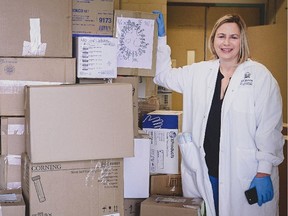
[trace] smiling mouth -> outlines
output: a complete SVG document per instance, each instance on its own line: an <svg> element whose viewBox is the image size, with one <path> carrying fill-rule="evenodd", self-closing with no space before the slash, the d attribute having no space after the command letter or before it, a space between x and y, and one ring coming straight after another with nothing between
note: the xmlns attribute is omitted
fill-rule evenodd
<svg viewBox="0 0 288 216"><path fill-rule="evenodd" d="M232 51L234 49L230 48L221 48L221 51L225 53L228 53Z"/></svg>

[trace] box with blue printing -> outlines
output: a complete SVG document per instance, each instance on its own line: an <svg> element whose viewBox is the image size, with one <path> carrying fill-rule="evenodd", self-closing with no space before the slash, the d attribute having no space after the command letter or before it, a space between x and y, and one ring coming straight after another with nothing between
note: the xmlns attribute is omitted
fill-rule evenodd
<svg viewBox="0 0 288 216"><path fill-rule="evenodd" d="M144 115L142 122L143 129L149 136L151 141L150 160L150 173L153 174L157 173L166 174L179 174L179 151L176 139L177 133L181 132L182 124L182 111L161 110L157 110Z"/></svg>

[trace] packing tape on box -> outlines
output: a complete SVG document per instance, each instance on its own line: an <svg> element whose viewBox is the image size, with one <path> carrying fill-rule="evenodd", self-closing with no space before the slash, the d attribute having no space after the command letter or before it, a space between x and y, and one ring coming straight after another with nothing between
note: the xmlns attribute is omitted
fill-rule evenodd
<svg viewBox="0 0 288 216"><path fill-rule="evenodd" d="M25 56L45 56L46 49L47 45L46 43L41 43L41 33L40 18L30 18L30 42L26 41L23 42L23 48L22 55Z"/></svg>
<svg viewBox="0 0 288 216"><path fill-rule="evenodd" d="M24 135L24 132L25 128L24 124L8 124L8 135Z"/></svg>
<svg viewBox="0 0 288 216"><path fill-rule="evenodd" d="M10 202L15 202L19 201L19 198L21 201L21 198L17 197L18 196L14 193L9 193L7 194L1 194L0 197L0 202L5 202L3 203ZM2 216L3 215L2 211L2 207L0 203L0 216Z"/></svg>
<svg viewBox="0 0 288 216"><path fill-rule="evenodd" d="M59 85L64 83L58 82L54 82L36 81L31 81L13 80L0 80L0 94L23 94L24 86L29 85Z"/></svg>
<svg viewBox="0 0 288 216"><path fill-rule="evenodd" d="M21 165L21 155L7 155L8 166L9 165Z"/></svg>
<svg viewBox="0 0 288 216"><path fill-rule="evenodd" d="M7 182L7 189L20 189L21 187L21 182Z"/></svg>

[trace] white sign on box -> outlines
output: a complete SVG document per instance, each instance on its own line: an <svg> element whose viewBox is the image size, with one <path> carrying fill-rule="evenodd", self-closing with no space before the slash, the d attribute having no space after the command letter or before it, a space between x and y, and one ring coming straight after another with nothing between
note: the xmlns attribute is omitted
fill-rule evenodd
<svg viewBox="0 0 288 216"><path fill-rule="evenodd" d="M118 39L118 67L136 68L151 69L152 67L152 60L153 38L153 34L151 33L154 29L154 19L144 19L121 17L117 17L117 29L116 36Z"/></svg>
<svg viewBox="0 0 288 216"><path fill-rule="evenodd" d="M77 46L77 78L117 78L117 39L110 37L78 37L76 42Z"/></svg>

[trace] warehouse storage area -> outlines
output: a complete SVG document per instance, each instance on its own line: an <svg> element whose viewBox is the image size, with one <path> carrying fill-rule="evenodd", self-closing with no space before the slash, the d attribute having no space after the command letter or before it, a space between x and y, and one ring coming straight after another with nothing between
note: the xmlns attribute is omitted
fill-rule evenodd
<svg viewBox="0 0 288 216"><path fill-rule="evenodd" d="M201 197L193 198L183 196L181 175L181 164L182 156L178 146L177 135L182 132L183 116L182 95L156 85L153 81L156 71L158 36L157 15L151 12L157 9L164 14L168 43L171 47L173 67L181 67L189 63L202 61L209 58L207 40L216 19L228 11L241 14L247 23L252 56L266 65L278 81L283 99L283 133L286 139L284 150L285 159L279 168L280 182L280 216L287 215L287 49L287 1L256 0L252 2L231 1L163 0L48 0L1 0L0 15L0 107L0 216L150 216L154 215L167 216L179 215L206 216L205 202ZM272 44L266 42L273 38ZM272 53L267 57L267 50Z"/></svg>

